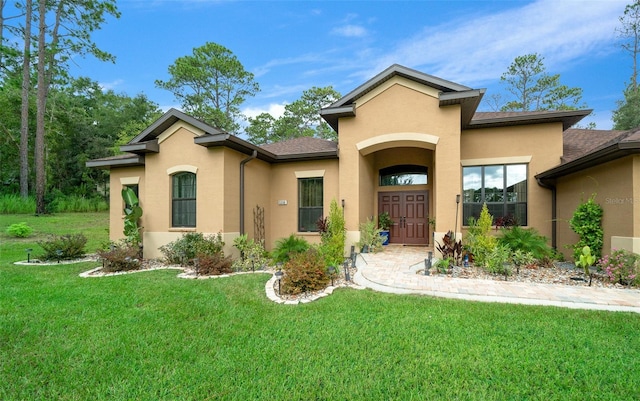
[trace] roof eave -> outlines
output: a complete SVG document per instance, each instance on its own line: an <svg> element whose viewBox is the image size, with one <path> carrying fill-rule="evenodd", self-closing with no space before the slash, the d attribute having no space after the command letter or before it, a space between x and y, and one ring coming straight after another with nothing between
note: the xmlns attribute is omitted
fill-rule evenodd
<svg viewBox="0 0 640 401"><path fill-rule="evenodd" d="M487 89L482 89L476 89L457 92L440 92L439 97L439 103L440 107L454 105L461 105L461 126L464 128L468 126L480 103Z"/></svg>
<svg viewBox="0 0 640 401"><path fill-rule="evenodd" d="M277 162L305 161L317 160L338 159L338 150L334 151L328 151L307 153L293 154L278 155L276 161Z"/></svg>
<svg viewBox="0 0 640 401"><path fill-rule="evenodd" d="M338 133L338 119L345 117L355 117L356 114L355 109L355 104L349 104L351 105L336 107L330 107L324 108L320 110L320 116Z"/></svg>
<svg viewBox="0 0 640 401"><path fill-rule="evenodd" d="M145 159L143 155L132 155L131 157L114 159L102 159L90 160L85 163L86 167L91 168L95 168L108 169L112 167L124 167L139 166L143 166Z"/></svg>
<svg viewBox="0 0 640 401"><path fill-rule="evenodd" d="M120 146L120 150L124 152L137 153L135 154L146 153L159 153L159 148L158 139L148 141L144 142L133 143L122 145Z"/></svg>
<svg viewBox="0 0 640 401"><path fill-rule="evenodd" d="M221 147L221 146L230 148L244 154L252 155L254 151L257 151L257 158L269 162L274 162L278 159L276 155L257 146L230 134L223 134L205 135L194 138L194 143L206 147Z"/></svg>
<svg viewBox="0 0 640 401"><path fill-rule="evenodd" d="M580 110L560 111L548 113L521 115L493 118L489 118L469 121L471 122L464 128L471 129L486 128L506 126L536 124L552 122L562 122L563 126L563 131L569 128L577 123L592 112L592 109L586 109Z"/></svg>
<svg viewBox="0 0 640 401"><path fill-rule="evenodd" d="M616 143L571 161L548 170L536 175L536 179L546 182L553 182L558 178L581 171L585 169L597 166L604 163L630 155L636 154L640 154L640 142L628 142L626 143Z"/></svg>
<svg viewBox="0 0 640 401"><path fill-rule="evenodd" d="M148 141L149 135L153 140L161 133L177 122L181 120L209 134L225 133L223 131L201 121L178 110L172 108L163 115L128 143L133 144Z"/></svg>

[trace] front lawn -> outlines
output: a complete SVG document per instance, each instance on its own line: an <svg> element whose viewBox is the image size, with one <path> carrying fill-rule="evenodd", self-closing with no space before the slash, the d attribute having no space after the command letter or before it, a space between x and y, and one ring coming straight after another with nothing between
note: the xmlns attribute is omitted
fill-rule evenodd
<svg viewBox="0 0 640 401"><path fill-rule="evenodd" d="M17 266L3 252L0 258L0 399L5 400L349 400L423 400L427 399L512 400L612 400L640 398L640 316L633 314L458 301L420 296L404 296L349 289L337 289L334 294L313 303L295 306L275 304L267 300L264 289L268 274L252 274L208 280L176 279L176 271L157 271L103 278L81 278L77 275L97 264Z"/></svg>

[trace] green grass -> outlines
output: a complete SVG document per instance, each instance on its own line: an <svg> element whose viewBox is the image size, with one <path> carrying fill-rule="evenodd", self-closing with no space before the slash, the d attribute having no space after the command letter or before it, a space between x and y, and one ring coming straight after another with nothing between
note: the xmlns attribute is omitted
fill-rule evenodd
<svg viewBox="0 0 640 401"><path fill-rule="evenodd" d="M2 253L0 267L0 400L209 400L391 400L459 399L472 400L609 400L640 398L640 317L636 314L572 310L559 308L480 303L342 289L319 301L299 306L278 305L267 300L264 290L267 274L244 275L212 280L178 280L175 271L154 271L114 277L82 279L77 274L96 265L15 266Z"/></svg>
<svg viewBox="0 0 640 401"><path fill-rule="evenodd" d="M26 260L27 256L24 249L33 248L32 258L39 253L43 253L43 249L36 243L41 240L45 240L51 235L59 235L81 233L88 238L86 249L88 253L92 253L108 240L109 236L108 229L108 222L109 216L108 212L97 212L93 213L61 213L37 216L25 214L0 214L0 263ZM9 236L6 231L11 224L24 222L35 230L29 238L17 238Z"/></svg>

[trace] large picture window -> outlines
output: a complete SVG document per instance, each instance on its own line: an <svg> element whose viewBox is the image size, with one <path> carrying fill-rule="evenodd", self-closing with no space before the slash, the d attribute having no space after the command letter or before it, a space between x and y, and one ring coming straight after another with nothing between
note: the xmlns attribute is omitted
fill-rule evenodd
<svg viewBox="0 0 640 401"><path fill-rule="evenodd" d="M300 178L298 181L299 195L298 210L298 231L303 232L313 232L318 231L316 223L323 214L323 178Z"/></svg>
<svg viewBox="0 0 640 401"><path fill-rule="evenodd" d="M478 218L483 204L486 203L489 211L495 220L502 217L510 217L515 219L517 225L527 225L527 164L514 164L512 165L495 165L463 167L463 221L466 226L470 217Z"/></svg>
<svg viewBox="0 0 640 401"><path fill-rule="evenodd" d="M189 172L183 172L172 175L172 227L196 227L196 175Z"/></svg>

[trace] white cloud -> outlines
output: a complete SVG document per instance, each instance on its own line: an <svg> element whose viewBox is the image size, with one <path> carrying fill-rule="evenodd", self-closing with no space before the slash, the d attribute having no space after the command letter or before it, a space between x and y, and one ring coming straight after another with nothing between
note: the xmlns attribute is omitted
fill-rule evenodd
<svg viewBox="0 0 640 401"><path fill-rule="evenodd" d="M276 119L280 117L284 114L286 103L279 104L275 103L272 103L265 106L261 106L247 107L242 111L245 116L254 118L260 114L264 113L264 112L268 113Z"/></svg>
<svg viewBox="0 0 640 401"><path fill-rule="evenodd" d="M116 79L116 80L109 82L107 82L99 83L100 88L104 90L116 90L116 88L120 86L124 83L124 79Z"/></svg>
<svg viewBox="0 0 640 401"><path fill-rule="evenodd" d="M330 32L333 34L346 37L363 37L367 35L367 30L363 27L358 25L354 25L348 24L350 25L346 25L339 27L335 28Z"/></svg>
<svg viewBox="0 0 640 401"><path fill-rule="evenodd" d="M625 1L572 1L540 0L521 7L491 14L467 15L458 20L426 28L400 43L394 51L380 57L367 71L361 71L361 76L369 78L395 62L458 82L470 85L497 79L516 56L536 52L545 57L545 64L548 70L559 71L565 63L592 56L594 52L608 52L617 51L612 43L615 37L615 28L619 25L618 16L623 13Z"/></svg>

